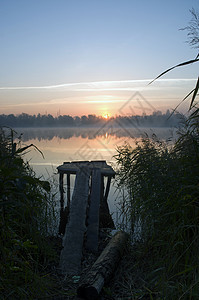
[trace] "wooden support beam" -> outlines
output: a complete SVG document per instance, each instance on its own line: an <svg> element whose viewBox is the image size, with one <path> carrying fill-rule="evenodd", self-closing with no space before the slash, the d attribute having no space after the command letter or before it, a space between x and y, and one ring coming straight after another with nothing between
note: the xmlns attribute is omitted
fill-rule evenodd
<svg viewBox="0 0 199 300"><path fill-rule="evenodd" d="M60 197L60 207L62 211L64 208L64 195L63 180L63 176L65 175L60 173L59 180Z"/></svg>
<svg viewBox="0 0 199 300"><path fill-rule="evenodd" d="M60 268L63 274L76 275L80 273L81 269L82 248L83 246L84 234L86 230L86 224L85 226L86 218L86 211L88 198L89 188L89 182L90 172L87 168L87 173L85 169L77 172L73 194L73 195L70 207L70 212L69 221L66 226L66 230L65 235L63 241L63 248L61 252L60 259Z"/></svg>
<svg viewBox="0 0 199 300"><path fill-rule="evenodd" d="M99 214L101 190L101 172L100 168L96 168L92 170L91 180L91 184L90 203L88 215L87 237L86 242L86 248L92 252L96 252L98 249L98 244L99 224Z"/></svg>
<svg viewBox="0 0 199 300"><path fill-rule="evenodd" d="M114 229L115 227L113 220L110 214L109 208L106 196L108 197L108 194L110 186L110 179L108 178L107 184L105 192L105 196L104 193L104 177L102 174L101 185L101 193L100 210L100 227L103 228L110 228Z"/></svg>
<svg viewBox="0 0 199 300"><path fill-rule="evenodd" d="M107 183L105 191L104 198L104 199L102 200L107 201L108 196L110 189L111 180L112 176L108 176Z"/></svg>
<svg viewBox="0 0 199 300"><path fill-rule="evenodd" d="M114 272L117 267L123 253L125 247L127 243L128 237L127 233L121 231L116 233L109 243L103 251L97 260L85 276L81 280L80 284L77 290L78 296L88 300L99 299L99 295L101 290L105 283L106 283L110 280L111 276Z"/></svg>
<svg viewBox="0 0 199 300"><path fill-rule="evenodd" d="M63 180L64 174L61 174L60 172L59 181L60 198L60 212L59 229L59 234L64 234L65 230L66 222L66 213L64 211L64 193Z"/></svg>
<svg viewBox="0 0 199 300"><path fill-rule="evenodd" d="M63 184L64 174L62 173L60 173L60 216L59 229L59 233L60 235L64 235L65 234L65 230L67 222L68 222L68 218L70 210L70 174L67 174L67 205L68 206L64 207L64 189Z"/></svg>
<svg viewBox="0 0 199 300"><path fill-rule="evenodd" d="M70 205L70 174L67 174L67 206L69 209Z"/></svg>

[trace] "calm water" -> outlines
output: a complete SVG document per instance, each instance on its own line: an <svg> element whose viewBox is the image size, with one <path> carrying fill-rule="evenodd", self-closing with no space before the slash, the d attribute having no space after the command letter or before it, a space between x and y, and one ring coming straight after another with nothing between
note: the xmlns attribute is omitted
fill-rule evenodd
<svg viewBox="0 0 199 300"><path fill-rule="evenodd" d="M154 132L159 139L167 139L172 137L173 133L172 129L164 128L146 129L142 128L138 129L118 128L102 127L104 128L85 128L81 129L77 128L17 128L16 130L19 135L23 132L22 139L23 144L29 145L31 143L38 147L44 156L44 159L39 152L33 149L24 156L26 158L38 176L42 176L47 179L53 178L54 182L58 184L58 176L56 167L66 161L81 160L105 160L115 168L116 166L116 162L113 156L117 153L116 148L127 142L132 146L135 146L135 142L140 139L147 133L150 138ZM117 205L120 196L113 182L108 201L111 213L113 213L114 220L116 218ZM72 180L72 189L74 185L74 180ZM59 194L58 187L57 185L57 194Z"/></svg>

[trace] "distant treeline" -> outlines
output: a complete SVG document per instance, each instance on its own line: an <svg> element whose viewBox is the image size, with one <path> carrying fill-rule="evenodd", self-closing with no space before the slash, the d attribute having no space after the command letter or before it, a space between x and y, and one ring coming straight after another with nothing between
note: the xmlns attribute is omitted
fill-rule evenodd
<svg viewBox="0 0 199 300"><path fill-rule="evenodd" d="M17 115L12 114L6 115L4 114L0 115L0 126L9 126L13 128L20 127L85 127L89 126L98 127L111 122L113 126L138 127L172 127L177 126L182 119L182 115L178 113L175 113L171 115L169 109L165 114L160 111L156 111L150 115L146 115L138 116L140 115L132 116L119 116L113 117L106 119L101 116L97 116L93 114L87 115L89 116L84 115L80 117L73 117L69 115L60 115L54 118L51 114L41 115L42 114L35 115L31 115L24 113Z"/></svg>

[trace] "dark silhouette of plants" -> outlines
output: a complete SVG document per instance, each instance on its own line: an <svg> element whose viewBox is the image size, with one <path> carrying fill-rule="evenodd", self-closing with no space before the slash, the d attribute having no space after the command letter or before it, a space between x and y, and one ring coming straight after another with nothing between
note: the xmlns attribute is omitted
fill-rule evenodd
<svg viewBox="0 0 199 300"><path fill-rule="evenodd" d="M190 10L190 11L192 15L192 19L190 22L189 26L188 26L182 29L188 31L188 41L190 45L197 49L199 49L199 13L197 13L194 9ZM153 80L148 84L150 84L172 70L176 68L185 66L193 64L199 62L199 51L196 56L196 58L183 62L172 67L166 70L160 74ZM194 89L193 89L184 97L180 103L175 109L176 110L179 105L184 101L192 94L192 98L190 103L189 110L190 110L194 107L196 98L199 88L199 75L198 78Z"/></svg>
<svg viewBox="0 0 199 300"><path fill-rule="evenodd" d="M143 298L158 299L197 299L199 294L199 273L198 254L199 232L199 137L199 108L196 99L199 88L199 76L195 87L182 101L192 96L189 107L189 116L178 133L178 139L171 145L159 140L154 134L152 138L146 137L133 148L128 144L118 147L115 158L119 166L119 173L118 184L127 188L129 193L122 203L130 221L135 248L132 257L137 257L136 268L141 270L144 263L146 271L140 275L143 286L133 287L132 298L139 293ZM199 49L199 15L191 9L192 17L191 23L185 28L188 32L189 43L194 47ZM196 58L179 64L168 69L155 78L151 83L173 69L199 62L199 53Z"/></svg>
<svg viewBox="0 0 199 300"><path fill-rule="evenodd" d="M50 233L49 229L54 219L53 200L50 191L50 183L37 177L27 162L23 161L23 154L33 147L39 151L34 145L22 146L20 140L17 141L16 134L12 129L6 128L0 128L0 226L0 299L37 299L40 297L46 296L52 282L46 274L46 268L48 264L54 256L52 247L46 238Z"/></svg>

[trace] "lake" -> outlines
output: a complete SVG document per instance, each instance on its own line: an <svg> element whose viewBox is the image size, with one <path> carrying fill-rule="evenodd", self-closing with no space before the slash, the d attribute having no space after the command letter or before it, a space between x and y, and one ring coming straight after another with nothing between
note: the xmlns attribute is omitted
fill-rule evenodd
<svg viewBox="0 0 199 300"><path fill-rule="evenodd" d="M33 144L43 153L44 157L34 148L24 156L26 160L28 160L34 171L36 172L37 176L41 176L47 179L52 178L57 190L58 200L59 197L57 166L62 164L67 161L88 160L104 160L115 169L116 167L116 162L113 156L117 153L116 148L127 142L133 147L135 146L135 142L147 134L150 138L154 134L156 134L158 138L166 140L175 135L175 131L168 128L155 128L151 129L147 128L127 128L119 127L115 128L110 126L104 126L101 128L19 128L15 129L19 136L22 132L22 144L25 145ZM109 207L115 221L117 222L119 213L117 207L120 200L121 194L117 189L113 180L108 200ZM72 181L72 189L74 186L74 175Z"/></svg>

